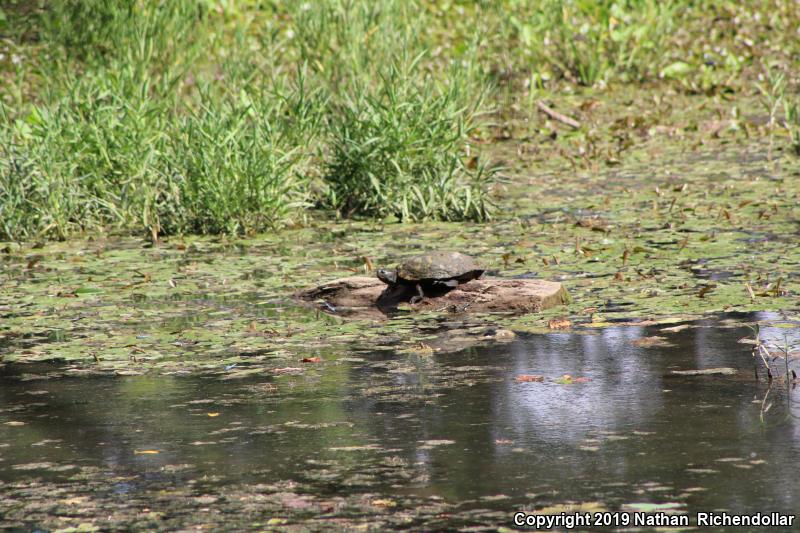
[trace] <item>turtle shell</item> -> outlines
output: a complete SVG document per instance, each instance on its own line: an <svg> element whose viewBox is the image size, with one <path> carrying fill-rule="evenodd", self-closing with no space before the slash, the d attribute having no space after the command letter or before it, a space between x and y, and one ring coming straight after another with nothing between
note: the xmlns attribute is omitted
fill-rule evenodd
<svg viewBox="0 0 800 533"><path fill-rule="evenodd" d="M456 280L463 282L478 278L485 271L475 261L472 257L456 252L433 252L414 257L397 267L397 281L415 282L433 280Z"/></svg>

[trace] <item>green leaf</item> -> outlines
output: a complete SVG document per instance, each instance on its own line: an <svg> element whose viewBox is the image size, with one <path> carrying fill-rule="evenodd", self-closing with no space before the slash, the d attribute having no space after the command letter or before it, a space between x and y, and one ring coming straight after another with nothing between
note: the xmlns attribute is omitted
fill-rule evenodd
<svg viewBox="0 0 800 533"><path fill-rule="evenodd" d="M660 74L662 78L678 79L682 79L691 72L692 72L693 68L691 65L682 61L678 61L671 64L663 69Z"/></svg>
<svg viewBox="0 0 800 533"><path fill-rule="evenodd" d="M105 292L101 289L92 287L80 287L73 292L77 295L102 293Z"/></svg>

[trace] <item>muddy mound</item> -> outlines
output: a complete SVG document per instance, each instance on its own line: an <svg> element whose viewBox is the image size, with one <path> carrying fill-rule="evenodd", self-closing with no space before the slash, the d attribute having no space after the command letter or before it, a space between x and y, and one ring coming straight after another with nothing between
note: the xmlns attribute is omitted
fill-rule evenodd
<svg viewBox="0 0 800 533"><path fill-rule="evenodd" d="M463 312L496 312L522 314L536 312L567 303L570 297L561 283L548 281L527 279L480 279L467 282L444 294L422 300L414 304L407 303L413 293L404 288L390 288L374 277L355 276L335 280L297 293L296 298L308 302L315 302L336 313L349 314L371 314L372 310L383 314L396 310L401 304L412 310Z"/></svg>

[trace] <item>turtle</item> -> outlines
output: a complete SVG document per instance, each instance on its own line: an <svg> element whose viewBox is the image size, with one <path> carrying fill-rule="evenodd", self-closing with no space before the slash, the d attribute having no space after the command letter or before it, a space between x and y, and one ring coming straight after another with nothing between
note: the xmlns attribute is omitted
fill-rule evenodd
<svg viewBox="0 0 800 533"><path fill-rule="evenodd" d="M391 288L402 286L414 289L417 294L411 298L411 303L418 303L429 292L439 292L454 288L461 284L478 278L484 273L485 269L478 265L472 257L458 252L446 252L440 251L418 255L397 266L395 270L379 269L376 276Z"/></svg>

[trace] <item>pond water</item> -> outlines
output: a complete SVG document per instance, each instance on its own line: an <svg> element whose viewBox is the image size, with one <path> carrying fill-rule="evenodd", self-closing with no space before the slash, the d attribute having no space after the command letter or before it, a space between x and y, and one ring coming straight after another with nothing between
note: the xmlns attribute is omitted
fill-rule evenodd
<svg viewBox="0 0 800 533"><path fill-rule="evenodd" d="M388 529L435 530L511 527L514 511L657 510L685 513L726 510L733 513L795 512L800 498L800 409L793 386L754 378L752 345L740 342L754 333L744 324L755 320L781 322L778 315L764 314L727 316L687 323L687 328L625 326L542 335L521 335L509 342L471 348L453 354L401 355L389 351L328 354L324 362L301 374L231 376L226 369L207 375L42 378L56 366L5 365L0 376L0 526L24 531L62 527L179 528L195 526L300 530ZM670 371L730 366L740 371L732 376L671 376ZM798 344L797 329L763 326L763 337ZM542 375L543 382L518 382L519 375ZM573 383L558 382L565 373L573 376ZM659 343L641 340L653 336L664 337Z"/></svg>

